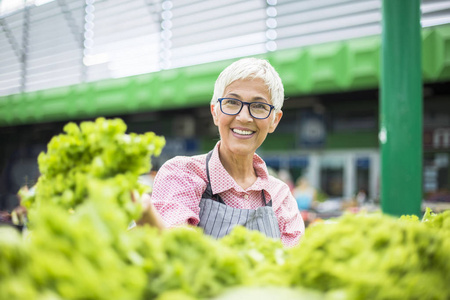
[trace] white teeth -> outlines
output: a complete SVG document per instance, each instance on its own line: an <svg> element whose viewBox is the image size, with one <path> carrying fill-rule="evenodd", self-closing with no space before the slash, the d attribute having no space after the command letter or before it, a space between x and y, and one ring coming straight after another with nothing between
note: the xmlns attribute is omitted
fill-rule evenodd
<svg viewBox="0 0 450 300"><path fill-rule="evenodd" d="M254 132L251 131L248 131L236 129L233 129L233 132L243 135L250 135Z"/></svg>

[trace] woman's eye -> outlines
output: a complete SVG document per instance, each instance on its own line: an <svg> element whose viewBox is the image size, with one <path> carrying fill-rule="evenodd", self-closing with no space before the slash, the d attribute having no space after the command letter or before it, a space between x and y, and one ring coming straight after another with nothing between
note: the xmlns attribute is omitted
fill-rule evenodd
<svg viewBox="0 0 450 300"><path fill-rule="evenodd" d="M254 109L267 109L268 107L267 105L259 103L254 103L253 105Z"/></svg>
<svg viewBox="0 0 450 300"><path fill-rule="evenodd" d="M239 101L237 100L231 99L227 99L225 104L228 105L239 105Z"/></svg>

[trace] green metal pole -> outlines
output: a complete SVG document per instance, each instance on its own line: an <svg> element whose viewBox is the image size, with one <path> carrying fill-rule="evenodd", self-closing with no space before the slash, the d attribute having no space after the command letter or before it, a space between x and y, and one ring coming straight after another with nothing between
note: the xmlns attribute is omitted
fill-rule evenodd
<svg viewBox="0 0 450 300"><path fill-rule="evenodd" d="M380 88L381 92L380 107L380 130L379 135L381 151L381 206L384 213L398 216L406 214L421 215L422 190L422 162L423 158L422 143L423 104L422 97L421 56L420 0L383 0L382 7L381 72Z"/></svg>

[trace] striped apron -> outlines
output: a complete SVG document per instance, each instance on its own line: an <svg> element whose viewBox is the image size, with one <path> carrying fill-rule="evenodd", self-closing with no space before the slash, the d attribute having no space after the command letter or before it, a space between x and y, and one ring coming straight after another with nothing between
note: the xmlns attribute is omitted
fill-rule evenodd
<svg viewBox="0 0 450 300"><path fill-rule="evenodd" d="M199 205L200 207L199 220L198 226L204 229L204 233L216 238L220 238L230 233L233 228L240 225L252 230L257 230L269 237L279 239L281 236L277 219L272 207L272 201L266 202L264 191L261 191L263 203L264 206L254 209L240 209L227 206L219 195L213 195L210 182L209 169L208 165L212 154L212 151L206 156L207 186Z"/></svg>

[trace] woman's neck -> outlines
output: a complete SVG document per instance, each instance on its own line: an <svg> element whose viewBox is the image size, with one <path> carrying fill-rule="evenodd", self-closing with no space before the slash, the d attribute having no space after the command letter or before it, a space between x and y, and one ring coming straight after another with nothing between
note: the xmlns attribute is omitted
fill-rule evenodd
<svg viewBox="0 0 450 300"><path fill-rule="evenodd" d="M248 188L256 181L257 177L256 173L253 167L253 155L244 156L232 155L221 155L220 150L219 151L219 157L222 164L226 170L239 186L241 186L244 190Z"/></svg>

